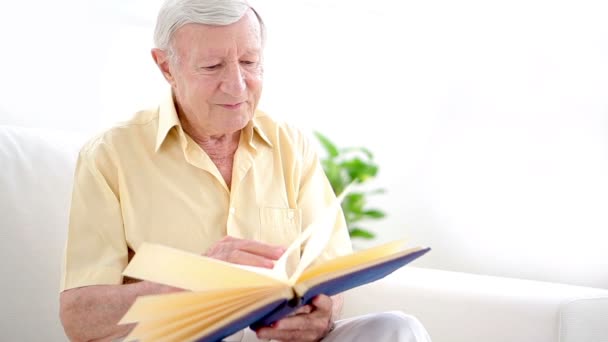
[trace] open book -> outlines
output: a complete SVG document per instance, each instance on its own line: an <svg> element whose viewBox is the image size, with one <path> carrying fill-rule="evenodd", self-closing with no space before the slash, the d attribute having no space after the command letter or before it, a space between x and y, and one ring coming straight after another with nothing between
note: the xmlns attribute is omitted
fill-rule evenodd
<svg viewBox="0 0 608 342"><path fill-rule="evenodd" d="M126 340L153 341L218 341L250 325L254 328L270 324L309 302L318 294L334 295L344 291L382 278L431 250L417 247L404 249L404 241L396 241L330 260L320 264L312 265L325 247L330 237L330 228L335 217L338 199L322 216L310 225L298 239L291 244L272 270L234 264L164 246L143 243L123 273L130 277L169 285L191 291L139 297L118 324L138 323ZM298 250L305 241L306 245L299 263L292 275L288 277L285 270L287 258L293 251Z"/></svg>

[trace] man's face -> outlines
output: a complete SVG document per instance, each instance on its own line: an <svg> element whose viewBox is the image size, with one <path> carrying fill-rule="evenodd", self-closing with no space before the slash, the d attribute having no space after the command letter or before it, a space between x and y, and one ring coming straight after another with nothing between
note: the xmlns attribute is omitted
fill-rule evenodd
<svg viewBox="0 0 608 342"><path fill-rule="evenodd" d="M252 117L261 95L263 70L262 63L262 43L259 23L254 13L250 10L239 21L227 26L217 26L194 24L187 24L176 31L173 37L173 46L176 57L170 64L172 78L171 82L179 107L180 113L194 128L207 135L217 135L233 133L245 127Z"/></svg>

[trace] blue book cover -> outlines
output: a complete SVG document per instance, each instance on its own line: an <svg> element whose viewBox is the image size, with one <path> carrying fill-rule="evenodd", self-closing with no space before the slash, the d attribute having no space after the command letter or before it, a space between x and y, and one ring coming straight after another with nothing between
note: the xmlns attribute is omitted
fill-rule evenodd
<svg viewBox="0 0 608 342"><path fill-rule="evenodd" d="M347 272L339 276L319 283L309 288L305 293L300 296L296 296L290 300L284 299L276 301L261 308L256 309L243 315L236 320L215 331L209 333L198 339L198 342L216 342L241 330L249 326L254 329L269 325L278 320L286 316L301 306L309 304L315 296L322 294L331 296L359 286L367 284L383 278L398 269L404 266L430 251L430 248L424 248L377 263L365 268Z"/></svg>

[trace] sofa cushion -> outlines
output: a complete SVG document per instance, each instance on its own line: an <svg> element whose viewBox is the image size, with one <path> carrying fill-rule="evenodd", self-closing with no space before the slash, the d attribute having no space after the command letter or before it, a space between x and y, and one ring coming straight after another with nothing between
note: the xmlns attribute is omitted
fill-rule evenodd
<svg viewBox="0 0 608 342"><path fill-rule="evenodd" d="M345 318L366 313L391 310L399 310L417 317L426 328L434 342L461 342L480 341L503 342L575 342L608 341L608 331L605 324L608 305L608 290L554 283L446 271L408 266L397 271L380 281L348 291L345 297L344 312ZM562 315L561 329L559 318L561 311ZM593 300L582 300L586 298L597 298Z"/></svg>
<svg viewBox="0 0 608 342"><path fill-rule="evenodd" d="M2 318L0 323L3 339L25 341L42 339L53 341L66 340L58 318L58 303L62 253L65 241L73 175L77 153L86 138L81 134L58 131L4 126L0 126L0 164L2 168L0 175L0 224L2 237L0 241L0 260L4 280L0 284L0 292L3 296Z"/></svg>

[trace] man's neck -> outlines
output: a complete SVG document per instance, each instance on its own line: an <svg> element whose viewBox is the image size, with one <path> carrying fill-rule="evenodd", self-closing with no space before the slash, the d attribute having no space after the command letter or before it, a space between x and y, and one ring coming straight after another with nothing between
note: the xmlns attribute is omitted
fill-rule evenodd
<svg viewBox="0 0 608 342"><path fill-rule="evenodd" d="M234 133L215 135L208 135L197 133L196 130L188 129L193 127L186 124L182 126L186 133L205 151L217 168L222 176L229 190L231 188L233 161L234 155L238 147L240 136L240 130Z"/></svg>
<svg viewBox="0 0 608 342"><path fill-rule="evenodd" d="M225 134L212 136L198 135L192 132L186 131L190 136L209 156L214 161L218 161L228 159L232 159L238 146L240 135L240 131L229 134Z"/></svg>

